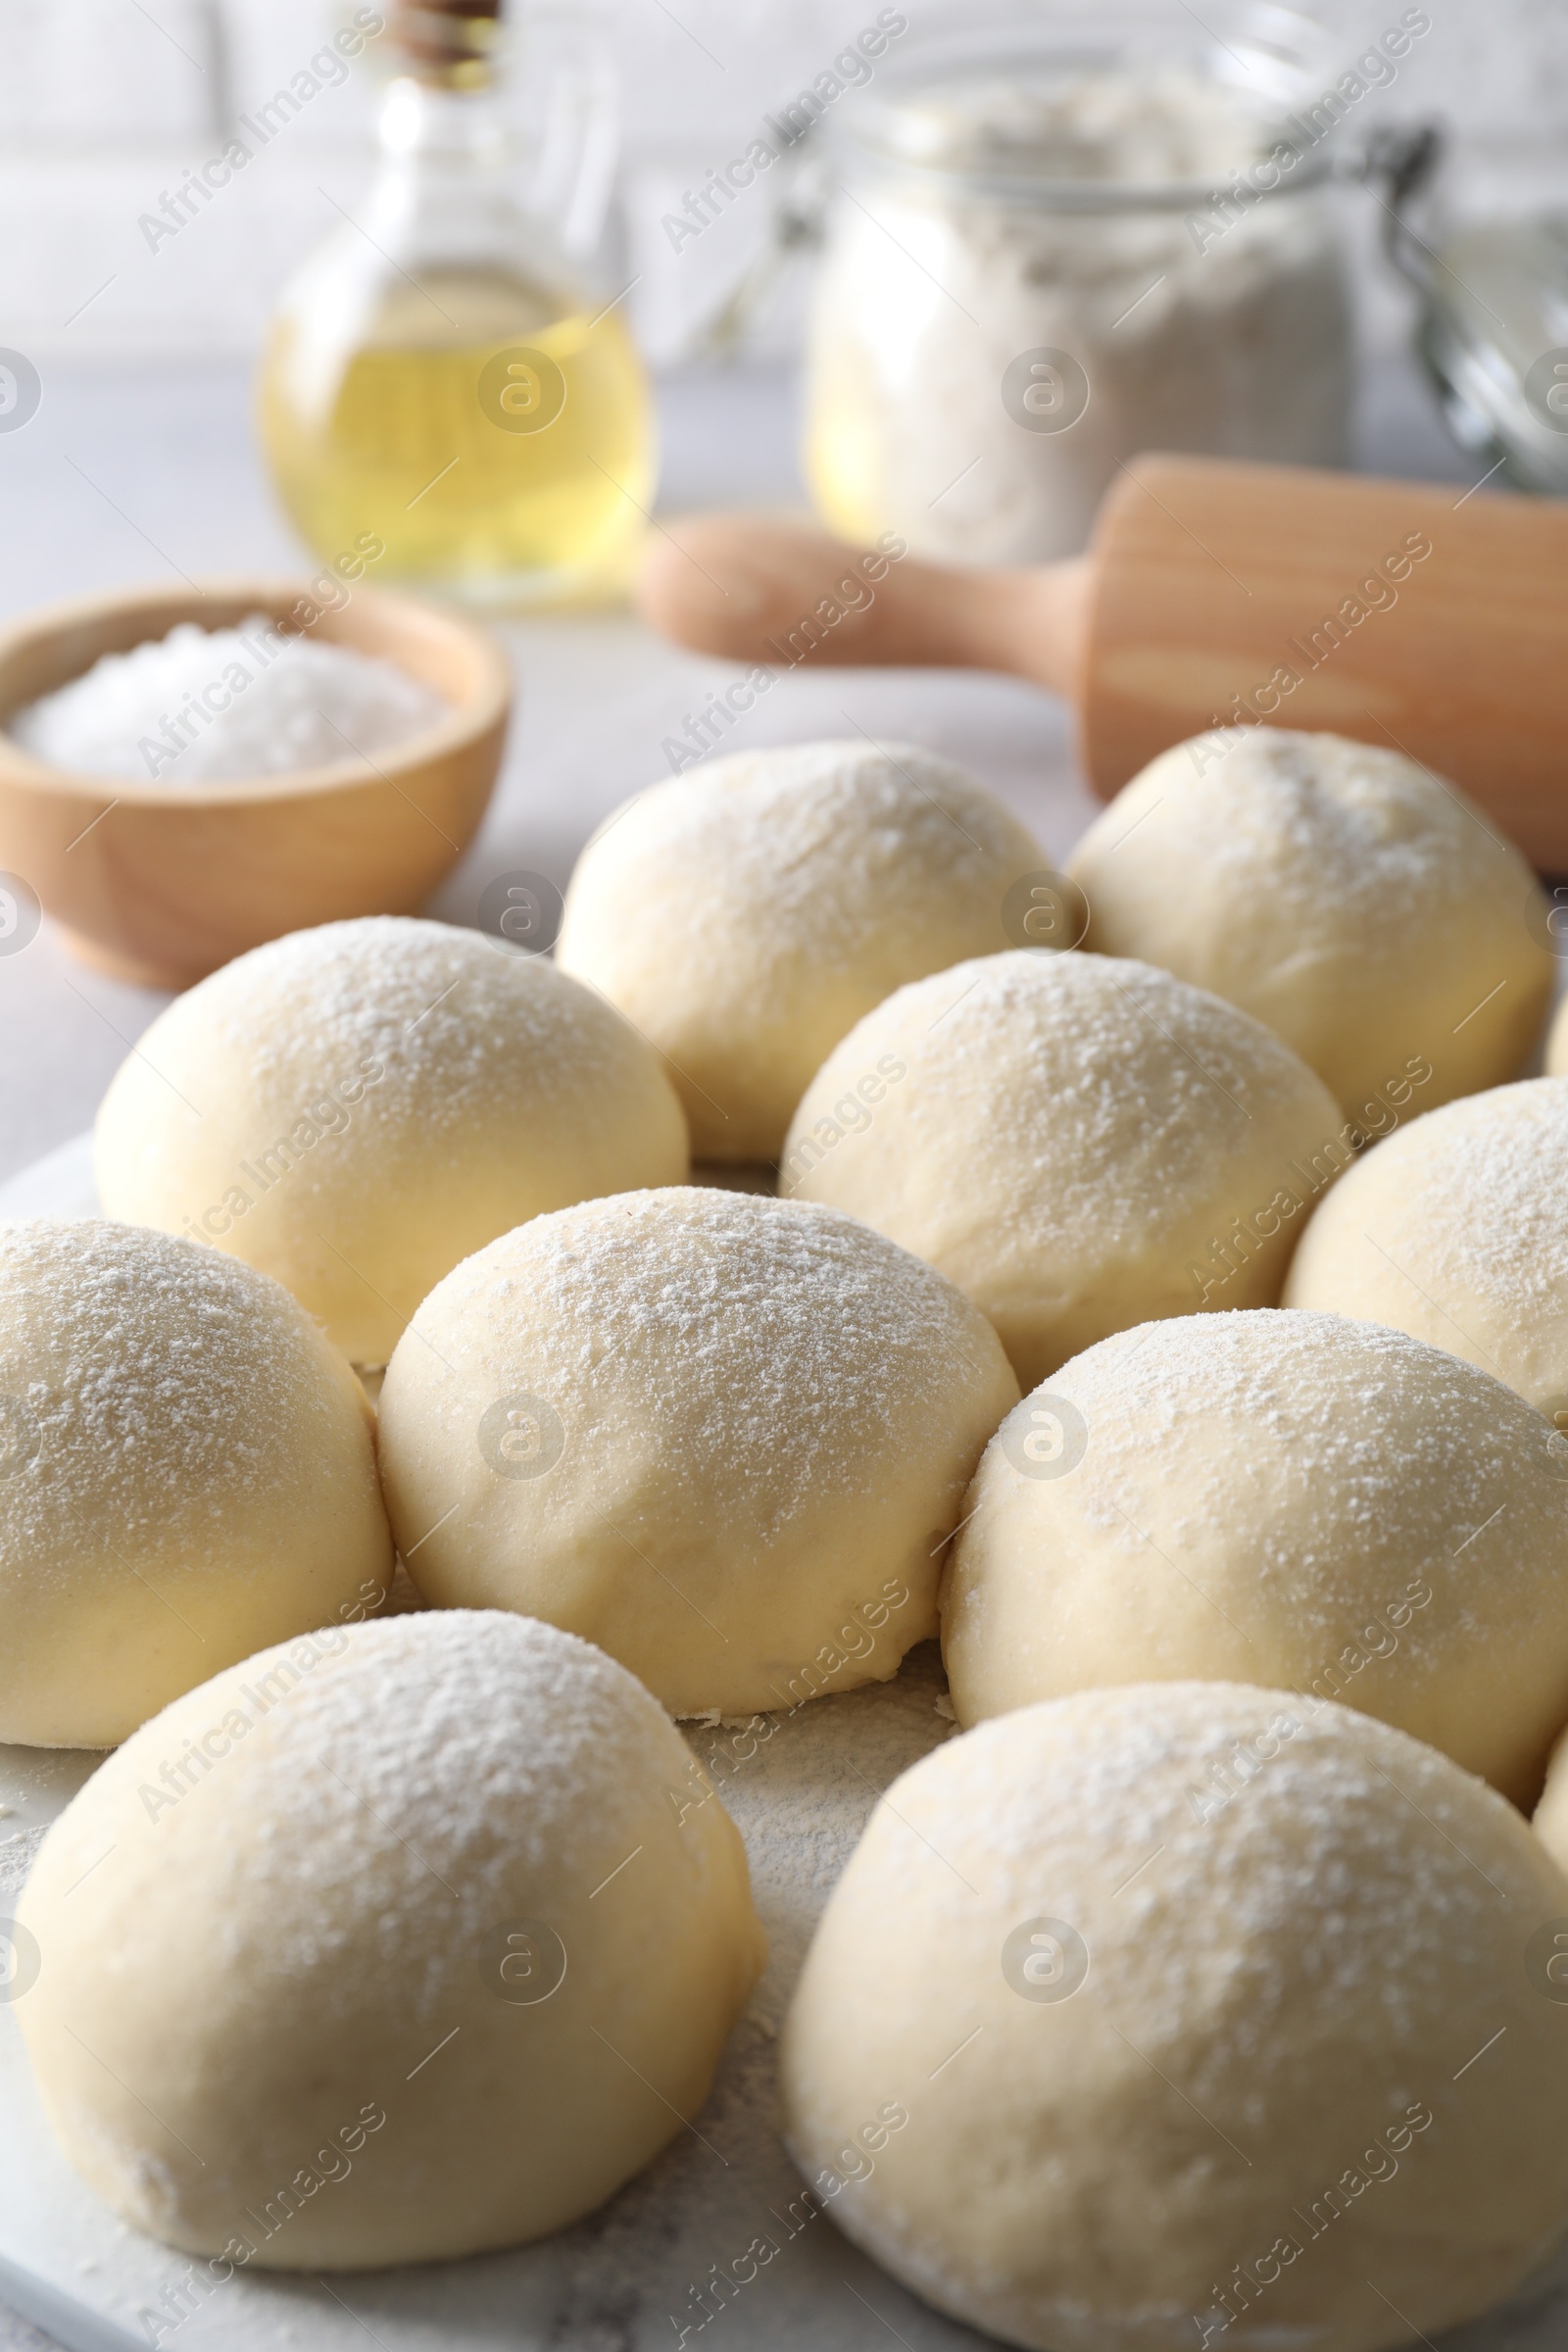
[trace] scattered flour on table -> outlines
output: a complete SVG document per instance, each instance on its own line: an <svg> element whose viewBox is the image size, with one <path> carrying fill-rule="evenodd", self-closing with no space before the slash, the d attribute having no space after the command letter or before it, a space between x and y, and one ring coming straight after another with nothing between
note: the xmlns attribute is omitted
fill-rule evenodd
<svg viewBox="0 0 1568 2352"><path fill-rule="evenodd" d="M21 1832L0 1841L0 1900L6 1900L21 1891L48 1830L47 1823Z"/></svg>

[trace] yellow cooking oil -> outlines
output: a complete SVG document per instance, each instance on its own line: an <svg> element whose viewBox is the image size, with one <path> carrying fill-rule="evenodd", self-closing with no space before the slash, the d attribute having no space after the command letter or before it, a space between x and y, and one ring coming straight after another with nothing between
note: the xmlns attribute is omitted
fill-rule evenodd
<svg viewBox="0 0 1568 2352"><path fill-rule="evenodd" d="M847 367L830 372L818 366L810 378L803 458L804 469L817 514L835 536L853 545L869 546L890 521L883 488L885 426L870 387L855 383Z"/></svg>
<svg viewBox="0 0 1568 2352"><path fill-rule="evenodd" d="M420 272L418 281L381 283L368 318L356 322L331 316L332 305L285 306L271 329L260 375L261 434L275 483L296 528L328 564L371 534L385 546L372 576L420 582L494 608L594 600L620 592L629 575L655 489L656 454L651 397L642 363L615 308L591 313L582 301L482 267Z"/></svg>

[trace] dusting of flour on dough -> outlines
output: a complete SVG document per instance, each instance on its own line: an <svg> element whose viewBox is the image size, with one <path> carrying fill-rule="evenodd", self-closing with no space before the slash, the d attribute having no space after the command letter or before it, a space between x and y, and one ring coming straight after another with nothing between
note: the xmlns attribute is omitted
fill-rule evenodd
<svg viewBox="0 0 1568 2352"><path fill-rule="evenodd" d="M748 1458L767 1465L767 1519L759 1535L778 1535L817 1488L872 1491L890 1450L906 1445L912 1413L935 1432L951 1425L954 1396L981 1389L996 1376L989 1332L955 1289L928 1265L858 1221L831 1208L692 1187L662 1189L583 1203L533 1223L458 1267L439 1291L443 1329L474 1332L538 1394L591 1394L614 1358L631 1356L647 1367L647 1416L657 1426L663 1394L677 1408L692 1485L721 1491Z"/></svg>
<svg viewBox="0 0 1568 2352"><path fill-rule="evenodd" d="M508 955L476 932L433 921L377 915L329 924L268 943L224 967L220 1035L263 1091L278 1080L310 1090L354 1072L364 1058L379 1059L388 1075L377 1087L377 1109L394 1096L416 1105L419 1120L441 1132L480 1124L499 1069L526 1057L531 1093L543 1110L617 1068L618 1027L590 994L540 957Z"/></svg>
<svg viewBox="0 0 1568 2352"><path fill-rule="evenodd" d="M318 1343L299 1306L277 1283L237 1260L174 1236L101 1220L38 1220L0 1225L0 1393L24 1411L32 1457L0 1483L0 1575L37 1576L44 1557L70 1562L73 1544L100 1554L106 1544L131 1558L152 1535L162 1550L226 1573L233 1565L223 1535L246 1494L260 1498L299 1480L314 1427L334 1461L342 1454L342 1404L324 1375ZM157 1499L134 1504L135 1478L149 1460L158 1466Z"/></svg>
<svg viewBox="0 0 1568 2352"><path fill-rule="evenodd" d="M910 875L941 875L954 900L990 888L999 902L1007 883L1041 857L1016 818L961 768L918 746L897 742L876 748L855 738L765 749L705 762L673 784L657 787L612 814L604 832L630 823L629 843L646 832L656 841L660 868L708 872L720 840L727 887L743 906L767 908L769 920L748 943L760 985L771 965L794 965L805 955L812 965L855 972L876 954L876 940L866 936L865 908L896 908L907 898Z"/></svg>
<svg viewBox="0 0 1568 2352"><path fill-rule="evenodd" d="M1421 1278L1443 1298L1479 1298L1494 1303L1497 1314L1524 1325L1568 1323L1568 1076L1528 1080L1443 1105L1381 1146L1366 1163L1367 1173L1399 1177L1399 1230L1421 1236Z"/></svg>

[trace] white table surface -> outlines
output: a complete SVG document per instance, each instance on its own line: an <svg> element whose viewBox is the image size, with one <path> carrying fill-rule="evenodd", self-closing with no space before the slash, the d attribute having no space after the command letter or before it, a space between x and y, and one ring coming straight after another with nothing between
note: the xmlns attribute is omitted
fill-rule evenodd
<svg viewBox="0 0 1568 2352"><path fill-rule="evenodd" d="M24 430L0 437L0 616L111 585L242 570L302 568L301 552L273 506L249 435L246 375L229 362L47 371L41 410ZM727 674L725 666L673 652L625 615L510 622L501 629L518 676L518 707L500 785L479 838L430 908L448 920L470 921L487 879L510 868L540 869L564 884L578 846L611 806L668 771L660 745ZM1045 694L1001 678L936 671L829 670L786 676L728 740L736 747L852 733L915 740L959 760L1009 802L1054 857L1063 857L1095 807L1074 769L1064 710ZM89 1126L102 1090L131 1042L168 1000L83 970L45 925L24 952L0 959L0 1178ZM664 388L664 507L798 502L790 384L762 374L672 383ZM1410 367L1387 363L1367 372L1358 442L1363 468L1470 483L1481 469L1451 447ZM50 2340L0 2309L0 2352L47 2352Z"/></svg>

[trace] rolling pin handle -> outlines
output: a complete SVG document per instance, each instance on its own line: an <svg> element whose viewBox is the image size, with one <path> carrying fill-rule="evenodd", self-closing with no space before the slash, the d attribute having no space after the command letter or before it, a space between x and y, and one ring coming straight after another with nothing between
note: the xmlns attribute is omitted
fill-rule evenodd
<svg viewBox="0 0 1568 2352"><path fill-rule="evenodd" d="M653 628L692 650L773 668L827 664L962 666L1016 672L1057 692L1075 694L1084 664L1091 581L1089 558L1019 571L966 570L919 562L886 548L858 549L800 523L763 514L694 515L662 527L650 547L637 587L638 610Z"/></svg>

